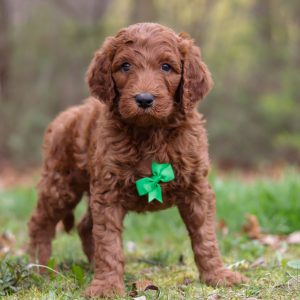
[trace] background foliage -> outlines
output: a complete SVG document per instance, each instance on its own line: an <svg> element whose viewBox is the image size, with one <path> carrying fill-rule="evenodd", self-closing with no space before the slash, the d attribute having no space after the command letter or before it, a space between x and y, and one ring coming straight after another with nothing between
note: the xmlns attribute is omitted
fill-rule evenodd
<svg viewBox="0 0 300 300"><path fill-rule="evenodd" d="M238 165L245 167L263 165L276 162L300 163L300 75L300 2L296 0L283 1L277 0L228 0L224 1L208 0L176 0L172 1L152 0L72 0L39 1L35 0L0 0L0 159L19 165L31 165L39 162L41 138L46 125L57 113L70 105L77 104L88 95L84 79L85 72L93 53L99 46L107 35L115 34L119 28L135 22L144 21L159 22L173 28L178 32L183 31L189 32L201 47L204 59L212 72L215 83L214 89L199 108L208 120L207 125L213 160L224 166Z"/></svg>

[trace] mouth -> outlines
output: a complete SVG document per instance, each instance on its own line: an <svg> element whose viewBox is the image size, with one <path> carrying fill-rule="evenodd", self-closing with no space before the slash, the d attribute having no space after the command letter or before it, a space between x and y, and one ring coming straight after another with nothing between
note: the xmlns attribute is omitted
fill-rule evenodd
<svg viewBox="0 0 300 300"><path fill-rule="evenodd" d="M123 119L125 119L127 123L135 125L135 126L144 127L152 126L160 123L162 120L156 116L153 110L153 107L149 107L144 109L140 108L137 109L134 115L128 116Z"/></svg>
<svg viewBox="0 0 300 300"><path fill-rule="evenodd" d="M132 97L120 98L119 107L119 112L125 122L139 126L152 126L159 125L167 121L168 118L171 113L172 108L168 107L170 102L167 98L164 102L158 95L151 101L151 105L147 103L143 103L145 99L139 103L136 98Z"/></svg>
<svg viewBox="0 0 300 300"><path fill-rule="evenodd" d="M148 124L152 123L151 124L158 122L159 120L153 113L153 109L151 108L148 108L144 109L140 109L138 110L136 115L134 118L136 123Z"/></svg>
<svg viewBox="0 0 300 300"><path fill-rule="evenodd" d="M153 115L154 112L153 107L152 105L151 107L143 108L138 107L137 112L137 114L142 116L143 115Z"/></svg>

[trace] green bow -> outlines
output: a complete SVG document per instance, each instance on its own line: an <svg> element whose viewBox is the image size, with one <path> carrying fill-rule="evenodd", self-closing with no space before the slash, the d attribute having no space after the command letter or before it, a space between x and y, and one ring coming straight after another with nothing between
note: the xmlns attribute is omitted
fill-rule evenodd
<svg viewBox="0 0 300 300"><path fill-rule="evenodd" d="M166 163L164 164L159 164L155 162L152 162L152 177L147 177L140 179L136 181L136 185L139 196L143 196L147 194L148 194L148 201L149 203L153 200L155 199L162 203L163 202L162 197L162 191L161 187L158 183L159 181L164 182L168 182L172 180L175 178L173 170L171 164Z"/></svg>

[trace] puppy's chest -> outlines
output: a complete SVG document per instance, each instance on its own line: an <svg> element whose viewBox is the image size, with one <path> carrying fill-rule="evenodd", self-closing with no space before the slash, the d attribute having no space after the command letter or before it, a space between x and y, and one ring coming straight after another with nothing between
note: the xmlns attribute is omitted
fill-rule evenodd
<svg viewBox="0 0 300 300"><path fill-rule="evenodd" d="M182 199L189 190L189 185L194 179L196 170L199 169L199 156L194 147L187 143L171 141L165 139L160 142L152 142L148 139L146 143L128 142L121 147L116 143L111 144L107 149L102 158L100 181L104 192L109 191L116 192L123 201L125 206L130 210L135 210L139 211L163 209L171 206L176 203L176 199ZM136 183L139 180L145 178L154 178L161 188L162 192L163 204L155 200L148 204L148 194L142 196L138 195ZM164 182L155 176L152 167L153 162L160 164L170 164L174 172L175 178Z"/></svg>
<svg viewBox="0 0 300 300"><path fill-rule="evenodd" d="M154 161L159 164L170 163L175 174L177 169L177 163L174 164L166 154L160 155L158 153L155 155L149 155L138 161L130 165L124 167L117 176L119 194L122 195L122 200L123 204L128 210L141 211L148 211L164 209L170 207L176 203L176 198L180 193L180 181L176 173L175 177L166 182L163 182L156 177L153 171L152 165ZM162 203L156 199L150 199L150 192L143 195L138 195L137 182L142 179L147 180L155 180L155 176L157 181L156 182L161 190L162 196Z"/></svg>
<svg viewBox="0 0 300 300"><path fill-rule="evenodd" d="M184 187L185 179L190 177L192 173L186 165L185 159L182 159L182 156L175 156L170 153L167 148L160 151L156 151L152 153L143 152L139 157L132 157L126 162L115 162L118 166L118 170L115 174L116 181L119 183L118 185L122 191L123 194L132 195L137 195L136 186L136 182L143 178L154 178L155 172L153 169L153 163L162 164L170 164L174 174L174 178L166 182L162 182L160 179L158 182L162 188L164 194L171 192L169 191L177 192Z"/></svg>

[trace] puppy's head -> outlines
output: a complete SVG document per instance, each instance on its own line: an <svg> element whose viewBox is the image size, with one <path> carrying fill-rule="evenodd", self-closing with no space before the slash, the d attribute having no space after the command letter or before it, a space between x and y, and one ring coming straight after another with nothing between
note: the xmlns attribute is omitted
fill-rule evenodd
<svg viewBox="0 0 300 300"><path fill-rule="evenodd" d="M150 23L139 23L123 29L114 37L107 38L100 50L96 52L87 73L87 81L92 95L112 107L116 105L121 118L138 126L148 126L163 121L167 121L169 116L179 110L186 112L194 108L197 102L209 92L212 84L210 73L201 59L200 50L194 44L192 39L186 34L178 35L170 29L158 24Z"/></svg>

